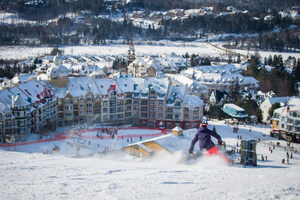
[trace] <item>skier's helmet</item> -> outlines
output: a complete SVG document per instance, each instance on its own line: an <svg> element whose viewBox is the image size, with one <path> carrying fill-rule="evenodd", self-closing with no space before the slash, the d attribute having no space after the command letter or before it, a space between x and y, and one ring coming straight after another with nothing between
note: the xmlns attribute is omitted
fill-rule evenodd
<svg viewBox="0 0 300 200"><path fill-rule="evenodd" d="M200 127L207 127L207 124L206 123L202 123L201 125L200 123Z"/></svg>

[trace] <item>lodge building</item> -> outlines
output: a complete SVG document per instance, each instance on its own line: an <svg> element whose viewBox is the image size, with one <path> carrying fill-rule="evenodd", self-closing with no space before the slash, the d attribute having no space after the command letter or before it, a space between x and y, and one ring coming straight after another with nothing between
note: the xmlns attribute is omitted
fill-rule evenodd
<svg viewBox="0 0 300 200"><path fill-rule="evenodd" d="M34 133L44 135L48 131L52 131L59 127L78 125L84 124L91 125L97 123L105 125L117 125L130 124L133 126L156 128L160 127L169 129L179 126L185 129L196 127L198 126L203 115L203 101L197 96L191 95L187 86L183 85L173 85L168 78L141 78L121 77L113 79L107 78L77 77L69 77L67 69L64 66L60 65L48 69L46 74L41 74L31 80L20 82L11 87L3 88L0 92L0 125L1 143L27 140L28 134Z"/></svg>

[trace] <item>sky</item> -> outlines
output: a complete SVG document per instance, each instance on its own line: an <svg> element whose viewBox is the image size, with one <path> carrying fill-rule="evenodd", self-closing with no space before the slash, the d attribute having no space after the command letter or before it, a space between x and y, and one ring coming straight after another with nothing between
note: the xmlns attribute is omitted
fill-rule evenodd
<svg viewBox="0 0 300 200"><path fill-rule="evenodd" d="M118 131L118 135L133 137L133 141L118 138L101 140L90 139L90 145L84 144L89 148L81 148L78 152L69 144L76 143L71 140L54 142L62 150L58 153L52 153L53 142L33 144L0 149L0 179L1 199L181 199L284 199L298 199L300 190L300 177L299 173L300 161L300 154L294 154L289 164L280 161L287 156L284 150L286 142L282 140L278 141L274 138L269 137L270 128L262 126L240 126L237 134L232 132L233 126L225 125L223 121L209 121L209 128L215 127L217 132L229 146L234 146L237 141L237 135L241 136L245 139L260 139L257 148L258 167L238 165L227 165L220 157L201 157L197 160L181 161L187 150L187 146L178 145L178 150L172 155L159 154L148 160L136 157L117 151L112 151L106 154L98 153L97 145L118 149L130 143L140 142L140 138L133 135L150 134L152 130L127 130ZM184 130L185 139L191 140L197 129ZM276 146L272 153L268 150L271 142L275 143L280 142L281 147ZM94 136L97 132L90 132L82 136ZM261 161L261 155L267 157L267 161ZM296 148L300 148L298 144L291 144ZM49 150L48 154L44 154L46 150ZM199 148L197 142L195 149ZM156 129L152 134L157 134ZM150 139L146 137L142 140Z"/></svg>

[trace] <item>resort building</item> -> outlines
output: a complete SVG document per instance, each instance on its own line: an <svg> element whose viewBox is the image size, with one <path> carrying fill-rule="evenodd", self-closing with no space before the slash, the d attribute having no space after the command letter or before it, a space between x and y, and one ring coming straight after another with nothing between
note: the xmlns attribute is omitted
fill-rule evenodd
<svg viewBox="0 0 300 200"><path fill-rule="evenodd" d="M279 109L274 110L273 117L271 118L273 129L271 130L271 134L272 136L284 139L290 142L300 142L300 97L292 97L285 107L277 108Z"/></svg>

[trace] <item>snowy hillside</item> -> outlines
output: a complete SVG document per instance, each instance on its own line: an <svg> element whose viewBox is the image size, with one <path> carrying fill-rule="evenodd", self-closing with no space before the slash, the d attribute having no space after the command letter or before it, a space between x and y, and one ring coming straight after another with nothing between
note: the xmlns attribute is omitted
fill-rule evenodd
<svg viewBox="0 0 300 200"><path fill-rule="evenodd" d="M295 153L289 164L282 164L281 160L287 157L283 147L287 147L285 141L279 141L282 147L276 147L272 153L268 151L270 142L277 143L277 141L267 135L269 129L261 126L254 127L240 126L238 133L232 133L232 126L226 125L222 122L209 122L209 129L215 126L216 130L229 145L236 145L238 134L245 139L262 139L257 148L258 167L228 166L219 158L208 158L204 157L198 160L185 163L178 162L187 146L177 146L183 149L172 156L168 155L160 155L149 160L145 160L121 153L97 154L90 156L75 156L64 151L62 147L67 147L72 150L68 144L56 143L61 146L62 152L58 154L26 153L24 152L40 152L36 149L43 148L40 153L54 144L49 143L12 147L9 152L7 148L0 149L1 168L0 175L1 181L0 185L1 199L181 199L299 199L300 177L299 173L300 161L300 155ZM103 139L101 145L121 146L139 141L141 137L135 137L132 131L121 130L120 134L125 138ZM92 139L94 132L85 135L86 138L90 137L91 145L99 140ZM188 137L193 137L195 129L183 132ZM267 161L261 161L261 155L267 156ZM147 129L146 134L158 134ZM125 140L128 135L133 141ZM296 148L300 148L296 144L292 144Z"/></svg>

